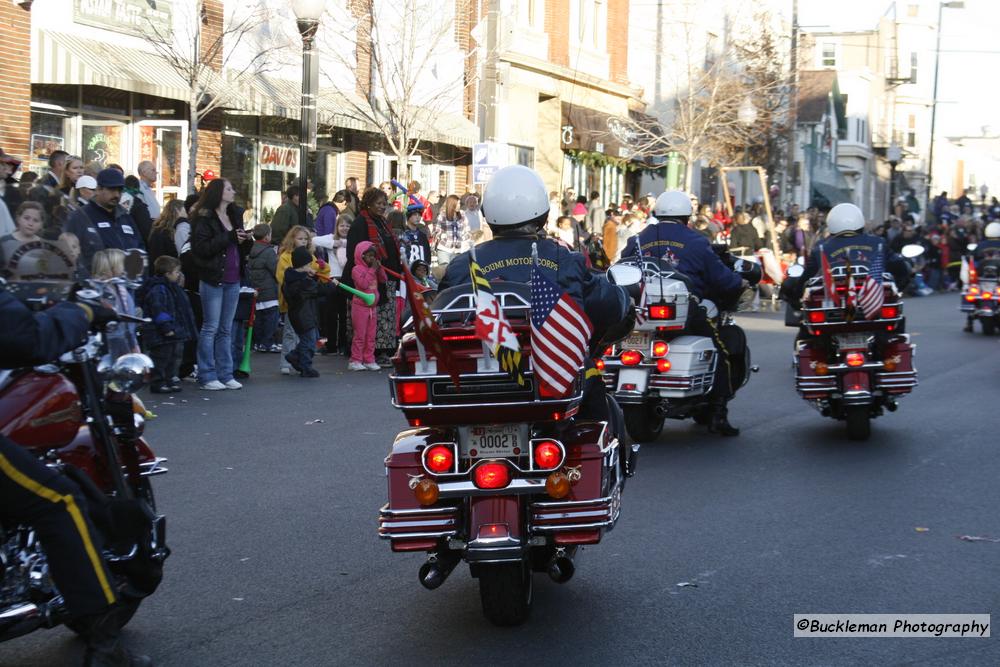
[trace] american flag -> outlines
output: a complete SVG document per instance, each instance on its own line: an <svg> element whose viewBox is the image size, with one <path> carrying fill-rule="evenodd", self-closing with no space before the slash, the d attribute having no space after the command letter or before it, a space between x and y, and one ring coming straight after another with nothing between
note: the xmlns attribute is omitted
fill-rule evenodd
<svg viewBox="0 0 1000 667"><path fill-rule="evenodd" d="M641 294L639 302L636 307L636 324L642 326L646 320L646 301L647 299L645 277L645 266L638 237L636 237L636 263L642 274L640 289Z"/></svg>
<svg viewBox="0 0 1000 667"><path fill-rule="evenodd" d="M883 280L884 264L883 249L881 244L876 251L869 272L868 278L857 293L856 304L866 319L875 319L880 313L884 300Z"/></svg>
<svg viewBox="0 0 1000 667"><path fill-rule="evenodd" d="M563 397L568 395L584 361L593 329L590 321L580 306L556 284L546 278L537 266L532 269L531 282L531 324L532 362L536 377L554 396Z"/></svg>

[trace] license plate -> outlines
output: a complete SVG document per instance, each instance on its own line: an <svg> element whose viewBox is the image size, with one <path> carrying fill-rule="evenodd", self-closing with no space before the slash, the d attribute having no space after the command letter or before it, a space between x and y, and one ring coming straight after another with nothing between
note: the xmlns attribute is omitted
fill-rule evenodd
<svg viewBox="0 0 1000 667"><path fill-rule="evenodd" d="M468 436L463 439L463 454L473 459L517 456L522 453L524 444L521 435L522 426L518 424L487 426L468 427Z"/></svg>
<svg viewBox="0 0 1000 667"><path fill-rule="evenodd" d="M643 350L647 348L649 344L649 333L631 333L621 344L622 349L639 349Z"/></svg>

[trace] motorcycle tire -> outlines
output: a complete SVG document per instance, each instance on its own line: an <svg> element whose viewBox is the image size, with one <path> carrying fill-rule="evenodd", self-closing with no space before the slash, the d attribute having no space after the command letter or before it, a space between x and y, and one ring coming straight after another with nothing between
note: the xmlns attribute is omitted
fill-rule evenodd
<svg viewBox="0 0 1000 667"><path fill-rule="evenodd" d="M992 319L987 318L983 318L980 320L982 328L982 333L987 336L993 336L996 331L996 322Z"/></svg>
<svg viewBox="0 0 1000 667"><path fill-rule="evenodd" d="M661 433L664 425L665 418L656 416L650 406L642 405L622 405L626 429L633 440L637 442L648 442L656 440Z"/></svg>
<svg viewBox="0 0 1000 667"><path fill-rule="evenodd" d="M487 619L497 626L515 626L524 623L529 616L532 602L532 572L527 563L499 563L484 566L478 577L483 612Z"/></svg>
<svg viewBox="0 0 1000 667"><path fill-rule="evenodd" d="M846 427L848 438L855 441L866 441L870 436L871 431L869 410L867 406L851 406L846 409L845 416Z"/></svg>

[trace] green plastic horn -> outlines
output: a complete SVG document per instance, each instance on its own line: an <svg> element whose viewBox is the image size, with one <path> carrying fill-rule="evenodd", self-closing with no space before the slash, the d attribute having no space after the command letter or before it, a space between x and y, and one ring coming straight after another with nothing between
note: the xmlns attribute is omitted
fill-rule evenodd
<svg viewBox="0 0 1000 667"><path fill-rule="evenodd" d="M369 307L375 304L375 295L370 293L364 292L348 286L338 281L337 286L358 297Z"/></svg>

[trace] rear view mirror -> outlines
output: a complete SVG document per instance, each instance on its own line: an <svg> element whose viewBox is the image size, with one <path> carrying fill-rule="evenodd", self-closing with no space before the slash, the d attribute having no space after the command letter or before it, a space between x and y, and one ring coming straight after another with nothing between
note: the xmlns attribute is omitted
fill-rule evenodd
<svg viewBox="0 0 1000 667"><path fill-rule="evenodd" d="M788 267L786 274L787 278L798 278L803 275L804 271L804 267L800 264L793 264Z"/></svg>
<svg viewBox="0 0 1000 667"><path fill-rule="evenodd" d="M612 265L608 270L608 278L611 283L625 287L638 284L642 281L643 275L642 269L634 265L620 264Z"/></svg>
<svg viewBox="0 0 1000 667"><path fill-rule="evenodd" d="M925 252L925 248L923 246L915 244L907 244L901 250L901 254L908 259L913 259L920 256Z"/></svg>

